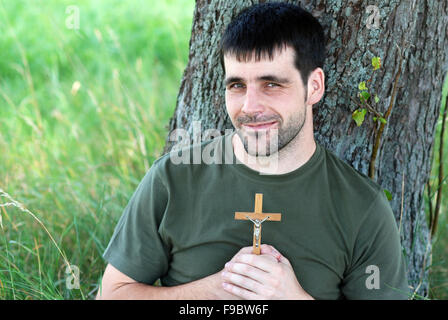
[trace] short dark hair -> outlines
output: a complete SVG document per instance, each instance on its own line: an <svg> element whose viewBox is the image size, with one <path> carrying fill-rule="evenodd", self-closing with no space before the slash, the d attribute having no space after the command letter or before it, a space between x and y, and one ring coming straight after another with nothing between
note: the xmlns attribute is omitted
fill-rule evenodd
<svg viewBox="0 0 448 320"><path fill-rule="evenodd" d="M291 46L295 52L295 66L300 73L305 86L306 86L309 74L317 67L323 68L325 57L325 38L322 26L317 19L313 17L311 13L296 5L279 2L272 2L259 4L246 8L235 17L226 28L220 43L220 55L221 63L224 70L224 54L230 54L235 55L238 61L250 61L254 52L256 61L268 55L269 59L273 59L273 54L276 49L282 49L286 46Z"/></svg>

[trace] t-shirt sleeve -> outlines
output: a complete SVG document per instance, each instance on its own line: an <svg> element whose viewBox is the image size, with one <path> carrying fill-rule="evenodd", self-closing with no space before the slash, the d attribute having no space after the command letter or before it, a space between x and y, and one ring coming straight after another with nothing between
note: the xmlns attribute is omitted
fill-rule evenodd
<svg viewBox="0 0 448 320"><path fill-rule="evenodd" d="M167 272L169 263L169 250L163 242L159 233L159 227L165 211L167 200L167 191L159 176L157 160L147 173L132 196L116 226L111 239L103 255L104 259L117 269L131 278L138 282L149 284L154 284L154 282Z"/></svg>
<svg viewBox="0 0 448 320"><path fill-rule="evenodd" d="M346 299L354 299L395 300L408 299L410 293L407 280L405 261L401 245L396 221L393 212L383 191L381 189L367 212L358 232L354 246L351 265L346 272L341 288L342 292Z"/></svg>

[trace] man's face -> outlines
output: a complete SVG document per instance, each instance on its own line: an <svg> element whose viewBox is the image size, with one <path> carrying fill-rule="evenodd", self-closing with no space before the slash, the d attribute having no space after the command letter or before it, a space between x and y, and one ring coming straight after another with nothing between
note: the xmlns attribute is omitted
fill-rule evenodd
<svg viewBox="0 0 448 320"><path fill-rule="evenodd" d="M255 156L264 155L268 156L283 148L299 134L305 122L306 116L306 92L299 72L294 65L294 50L289 46L280 51L275 51L272 61L268 57L255 62L254 56L249 62L238 61L234 55L224 55L226 93L225 98L227 111L234 126L248 154ZM277 140L274 136L278 132Z"/></svg>

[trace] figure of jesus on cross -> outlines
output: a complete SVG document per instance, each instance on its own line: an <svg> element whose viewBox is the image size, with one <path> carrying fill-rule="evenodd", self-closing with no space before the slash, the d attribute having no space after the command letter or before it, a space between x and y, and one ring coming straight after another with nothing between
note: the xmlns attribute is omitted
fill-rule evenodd
<svg viewBox="0 0 448 320"><path fill-rule="evenodd" d="M235 212L235 219L240 220L249 220L254 223L253 238L253 253L258 255L260 254L261 236L261 225L265 220L272 221L281 221L281 213L262 213L262 204L263 194L259 193L255 193L255 212Z"/></svg>

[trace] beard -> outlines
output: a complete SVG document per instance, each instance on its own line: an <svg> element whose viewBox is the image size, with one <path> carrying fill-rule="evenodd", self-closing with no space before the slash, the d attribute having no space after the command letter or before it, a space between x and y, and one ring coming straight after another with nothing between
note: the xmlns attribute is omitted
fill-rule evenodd
<svg viewBox="0 0 448 320"><path fill-rule="evenodd" d="M301 131L306 120L306 111L304 107L303 109L292 116L287 123L283 124L279 115L258 118L247 115L242 116L237 118L237 123L239 123L239 128L236 133L237 133L241 140L245 150L249 155L258 157L261 156L269 156L279 151L287 146ZM274 129L260 130L249 132L243 131L241 128L244 123L271 122L276 120L278 127Z"/></svg>

